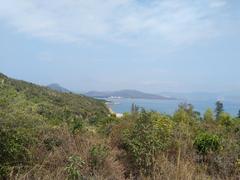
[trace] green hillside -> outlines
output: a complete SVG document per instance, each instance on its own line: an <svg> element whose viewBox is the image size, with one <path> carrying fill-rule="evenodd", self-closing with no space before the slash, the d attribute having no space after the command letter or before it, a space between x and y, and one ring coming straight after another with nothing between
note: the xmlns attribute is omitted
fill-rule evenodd
<svg viewBox="0 0 240 180"><path fill-rule="evenodd" d="M58 123L64 121L70 121L73 119L78 119L87 120L91 118L99 117L104 116L108 114L108 110L103 102L90 98L70 93L60 93L56 91L27 82L11 79L4 75L0 73L0 95L1 119L9 121L9 120L24 119L24 120L31 119L36 119L36 121L49 121L53 123Z"/></svg>
<svg viewBox="0 0 240 180"><path fill-rule="evenodd" d="M140 179L174 179L178 180L189 179L239 179L240 175L240 111L238 117L234 117L225 112L223 104L219 100L216 104L215 113L209 108L202 117L191 104L181 104L176 112L172 116L155 112L148 112L133 105L131 113L126 113L120 118L110 115L103 102L82 96L69 93L61 93L29 83L8 78L1 74L0 79L0 179L20 179L29 180L42 179L46 180L50 179L57 180L67 179L72 180L93 179L122 180L127 179L131 180Z"/></svg>
<svg viewBox="0 0 240 180"><path fill-rule="evenodd" d="M7 174L16 173L24 173L26 169L28 169L38 163L36 158L39 157L39 152L36 150L43 146L42 152L44 152L42 158L45 158L50 150L64 141L58 137L64 130L73 134L84 126L85 127L90 127L89 122L94 122L105 117L110 113L104 102L99 100L71 93L62 93L52 90L49 88L22 81L9 78L3 74L0 74L0 150L0 179L10 178Z"/></svg>

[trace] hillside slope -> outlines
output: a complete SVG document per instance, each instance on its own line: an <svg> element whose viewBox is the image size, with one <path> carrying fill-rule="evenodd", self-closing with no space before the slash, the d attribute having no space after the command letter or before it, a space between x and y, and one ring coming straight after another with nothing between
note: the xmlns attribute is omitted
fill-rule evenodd
<svg viewBox="0 0 240 180"><path fill-rule="evenodd" d="M51 167L61 167L63 166L51 158L51 154L58 148L64 153L58 156L64 164L64 169L67 165L68 158L73 154L76 147L71 146L75 143L75 135L77 132L82 135L84 131L88 132L87 128L91 126L90 122L97 122L101 119L106 117L109 113L108 109L102 101L87 97L70 93L61 93L50 89L46 87L39 86L34 84L9 78L3 74L0 73L0 179L21 179L18 177L20 174L24 177L22 179L38 179L43 176L49 176L41 179L63 179L61 178L49 177L52 171ZM51 159L49 163L53 163L53 165L46 165L41 173L41 175L36 172L26 177L25 173L36 167L49 159ZM59 177L66 176L64 170L63 173ZM82 141L77 144L82 145Z"/></svg>
<svg viewBox="0 0 240 180"><path fill-rule="evenodd" d="M50 89L45 87L40 86L30 83L18 80L11 79L4 75L0 73L0 106L1 110L0 115L1 119L5 119L6 120L10 119L14 120L15 118L22 119L27 119L46 120L58 122L61 121L66 121L78 118L81 119L87 119L98 116L104 116L109 113L106 107L103 102L87 97L70 93L61 93Z"/></svg>
<svg viewBox="0 0 240 180"><path fill-rule="evenodd" d="M240 149L240 117L233 117L219 108L221 112L218 116L214 116L213 111L209 108L203 117L195 111L192 105L182 103L173 115L161 114L153 111L137 110L125 114L120 118L110 115L103 102L70 93L62 93L29 83L12 79L0 74L0 179L22 179L26 180L51 179L58 180L67 179L71 180L86 179L112 179L116 180L135 179L239 179L240 173L239 165Z"/></svg>

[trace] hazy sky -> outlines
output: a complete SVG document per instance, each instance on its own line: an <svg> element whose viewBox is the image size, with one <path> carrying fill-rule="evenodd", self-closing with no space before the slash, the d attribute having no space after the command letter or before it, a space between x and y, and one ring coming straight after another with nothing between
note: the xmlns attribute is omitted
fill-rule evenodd
<svg viewBox="0 0 240 180"><path fill-rule="evenodd" d="M0 0L0 71L12 77L41 84L58 83L67 88L77 91L100 90L137 89L152 92L172 91L176 92L191 91L240 91L240 0L234 0Z"/></svg>

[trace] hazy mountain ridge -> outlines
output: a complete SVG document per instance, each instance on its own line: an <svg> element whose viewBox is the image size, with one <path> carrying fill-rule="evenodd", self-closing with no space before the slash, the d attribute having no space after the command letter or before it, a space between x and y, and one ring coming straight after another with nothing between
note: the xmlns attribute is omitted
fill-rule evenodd
<svg viewBox="0 0 240 180"><path fill-rule="evenodd" d="M90 91L84 94L86 95L86 96L98 98L105 98L114 97L125 98L142 99L152 99L167 100L171 100L176 99L171 97L158 95L154 94L146 93L140 91L134 90L121 90L119 91L107 91L103 92L99 91Z"/></svg>
<svg viewBox="0 0 240 180"><path fill-rule="evenodd" d="M47 87L53 90L60 92L66 93L70 93L71 91L67 89L56 83L52 83L52 84L47 85Z"/></svg>

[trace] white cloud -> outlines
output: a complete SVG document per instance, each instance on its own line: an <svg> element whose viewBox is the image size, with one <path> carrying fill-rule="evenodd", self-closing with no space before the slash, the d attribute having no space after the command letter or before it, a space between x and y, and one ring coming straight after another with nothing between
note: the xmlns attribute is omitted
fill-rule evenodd
<svg viewBox="0 0 240 180"><path fill-rule="evenodd" d="M33 36L50 39L71 42L79 42L99 40L110 41L122 41L131 43L137 40L142 41L146 39L156 41L165 41L176 44L192 43L196 41L201 40L215 36L218 31L218 23L217 16L226 4L225 0L205 0L201 1L181 0L151 0L145 1L141 0L50 0L0 0L0 18L21 32L29 34Z"/></svg>

